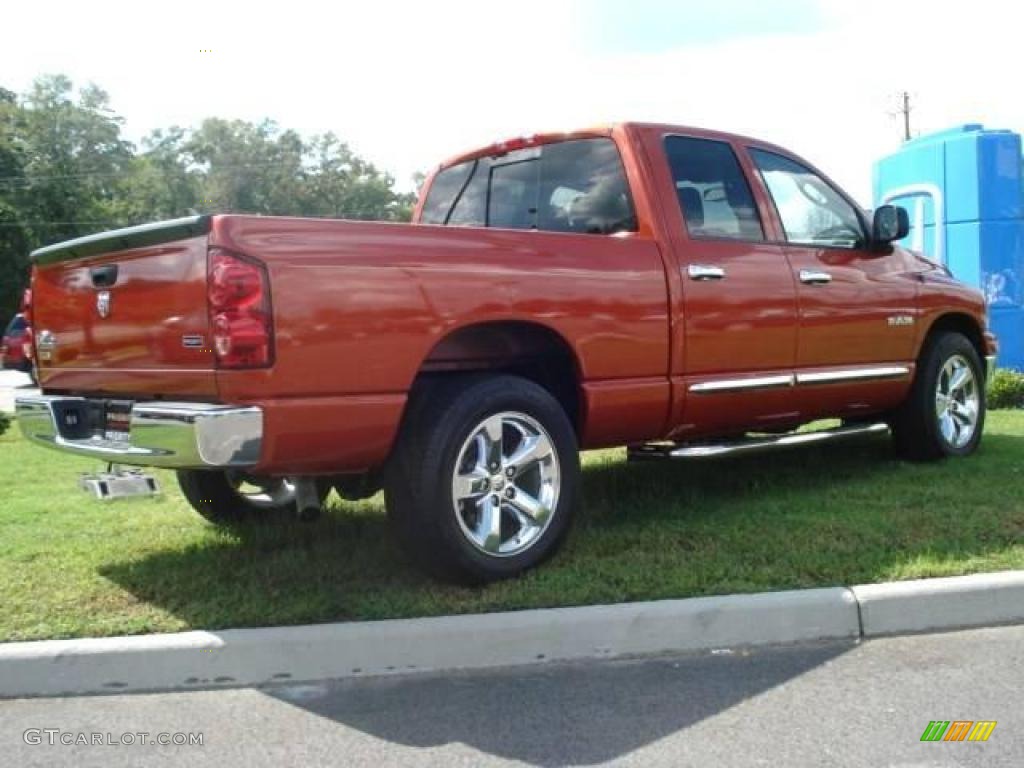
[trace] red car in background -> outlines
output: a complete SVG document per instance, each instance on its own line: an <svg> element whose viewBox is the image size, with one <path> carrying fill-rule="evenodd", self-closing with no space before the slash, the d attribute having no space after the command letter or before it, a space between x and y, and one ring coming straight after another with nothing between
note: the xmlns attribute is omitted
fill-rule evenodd
<svg viewBox="0 0 1024 768"><path fill-rule="evenodd" d="M31 360L25 348L30 342L30 338L27 319L23 313L17 313L5 329L0 346L0 365L5 369L14 369L29 373L33 372Z"/></svg>

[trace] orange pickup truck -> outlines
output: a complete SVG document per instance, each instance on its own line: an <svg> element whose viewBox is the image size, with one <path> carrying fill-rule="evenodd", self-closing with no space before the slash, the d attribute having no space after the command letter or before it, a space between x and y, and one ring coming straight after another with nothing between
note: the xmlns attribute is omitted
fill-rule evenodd
<svg viewBox="0 0 1024 768"><path fill-rule="evenodd" d="M117 464L175 468L183 493L200 515L226 525L286 511L312 517L332 487L349 499L383 490L399 539L422 565L440 577L475 582L515 575L552 554L566 535L580 494L579 450L626 444L633 459L713 456L890 429L899 454L919 460L969 454L980 441L985 413L985 382L997 350L980 293L953 279L944 267L894 245L909 229L904 210L883 205L870 216L813 166L785 150L753 139L677 126L627 123L598 129L517 139L456 157L440 167L425 185L412 225L232 215L200 216L114 231L49 246L34 252L30 314L41 394L16 401L20 428L37 443ZM798 428L826 417L841 425L817 432Z"/></svg>

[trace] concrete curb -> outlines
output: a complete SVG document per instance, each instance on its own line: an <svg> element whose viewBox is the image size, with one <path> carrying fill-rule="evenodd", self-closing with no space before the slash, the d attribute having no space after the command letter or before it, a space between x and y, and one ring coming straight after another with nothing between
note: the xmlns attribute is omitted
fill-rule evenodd
<svg viewBox="0 0 1024 768"><path fill-rule="evenodd" d="M94 639L29 642L0 645L0 697L9 697L248 686L266 683L529 664L540 661L584 659L859 636L858 610L850 589L830 588L797 591L418 619L363 622Z"/></svg>
<svg viewBox="0 0 1024 768"><path fill-rule="evenodd" d="M766 645L962 628L1024 621L1024 571L871 585L611 605L430 618L89 639L0 644L0 698L249 686L280 682L520 665L532 663Z"/></svg>
<svg viewBox="0 0 1024 768"><path fill-rule="evenodd" d="M939 578L856 586L851 589L861 610L861 633L866 637L1002 624L1024 621L1024 570L947 578Z"/></svg>

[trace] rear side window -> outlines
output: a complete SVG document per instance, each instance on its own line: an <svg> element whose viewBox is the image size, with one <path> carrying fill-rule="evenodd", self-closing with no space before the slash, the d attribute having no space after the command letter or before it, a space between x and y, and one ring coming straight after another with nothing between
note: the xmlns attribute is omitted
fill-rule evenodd
<svg viewBox="0 0 1024 768"><path fill-rule="evenodd" d="M489 192L485 225L491 227L515 229L536 229L538 202L540 163L535 159L526 159L520 161L492 165L490 169Z"/></svg>
<svg viewBox="0 0 1024 768"><path fill-rule="evenodd" d="M431 186L430 193L425 203L421 216L422 220L432 223L442 223L456 201L473 169L472 164L462 164L444 170L437 174Z"/></svg>
<svg viewBox="0 0 1024 768"><path fill-rule="evenodd" d="M23 316L18 315L11 320L5 332L5 335L21 332L25 330L27 326L26 322Z"/></svg>
<svg viewBox="0 0 1024 768"><path fill-rule="evenodd" d="M763 229L750 186L731 146L726 142L688 137L670 136L665 139L666 152L676 190L677 199L690 236L700 238L751 240L764 240Z"/></svg>
<svg viewBox="0 0 1024 768"><path fill-rule="evenodd" d="M519 150L494 158L481 158L439 172L430 189L421 216L422 223L603 234L635 230L637 224L620 156L611 139L597 138L566 141Z"/></svg>
<svg viewBox="0 0 1024 768"><path fill-rule="evenodd" d="M489 170L487 164L481 161L475 161L468 164L469 172L460 193L453 202L453 206L444 214L445 218L436 222L425 222L463 226L485 226L489 177Z"/></svg>

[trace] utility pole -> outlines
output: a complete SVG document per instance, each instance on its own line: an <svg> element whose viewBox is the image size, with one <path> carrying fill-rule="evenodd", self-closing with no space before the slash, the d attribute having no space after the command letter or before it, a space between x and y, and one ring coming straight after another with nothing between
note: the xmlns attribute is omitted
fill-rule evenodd
<svg viewBox="0 0 1024 768"><path fill-rule="evenodd" d="M903 116L904 130L904 141L908 141L911 139L910 122L910 115L912 110L911 105L910 95L908 91L901 91L901 106L898 111Z"/></svg>

